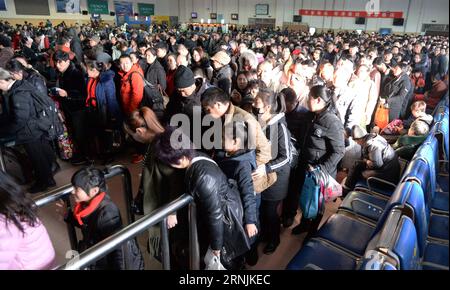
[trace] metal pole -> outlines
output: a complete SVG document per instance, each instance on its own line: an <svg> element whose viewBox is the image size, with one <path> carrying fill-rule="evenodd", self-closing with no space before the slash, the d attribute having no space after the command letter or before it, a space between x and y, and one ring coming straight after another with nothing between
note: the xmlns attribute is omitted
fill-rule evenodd
<svg viewBox="0 0 450 290"><path fill-rule="evenodd" d="M192 202L193 198L191 195L185 194L162 208L156 210L133 223L88 249L79 255L76 260L70 261L65 265L60 266L56 269L61 269L74 270L79 269L91 264L111 252L125 242L145 231L150 227L162 221L165 217Z"/></svg>
<svg viewBox="0 0 450 290"><path fill-rule="evenodd" d="M199 270L200 268L200 261L199 246L197 228L197 214L196 207L195 203L191 203L190 205L189 203L189 236L190 258L190 269L193 270Z"/></svg>
<svg viewBox="0 0 450 290"><path fill-rule="evenodd" d="M134 212L132 209L133 196L132 185L131 175L129 170L125 167L121 166L120 168L123 176L123 188L125 195L125 199L127 208L127 212L128 224L130 224L135 221L135 217Z"/></svg>
<svg viewBox="0 0 450 290"><path fill-rule="evenodd" d="M0 170L6 172L6 170L3 154L3 149L4 148L0 147Z"/></svg>
<svg viewBox="0 0 450 290"><path fill-rule="evenodd" d="M169 234L167 224L167 217L162 220L160 224L161 234L161 241L162 255L162 259L163 269L166 270L170 270L171 266L170 263L170 259L169 238Z"/></svg>
<svg viewBox="0 0 450 290"><path fill-rule="evenodd" d="M60 199L64 198L70 194L73 190L73 186L70 184L68 184L37 196L34 200L37 206L40 207L47 205Z"/></svg>
<svg viewBox="0 0 450 290"><path fill-rule="evenodd" d="M67 230L71 247L71 249L76 250L78 249L78 240L76 232L74 225L67 223L66 222ZM71 209L71 203L70 198L67 197L65 198L66 204L67 211Z"/></svg>

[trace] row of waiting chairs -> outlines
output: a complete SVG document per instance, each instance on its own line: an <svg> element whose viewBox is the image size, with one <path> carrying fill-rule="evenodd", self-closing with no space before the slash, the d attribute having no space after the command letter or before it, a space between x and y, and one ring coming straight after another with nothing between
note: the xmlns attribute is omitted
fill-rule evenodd
<svg viewBox="0 0 450 290"><path fill-rule="evenodd" d="M435 122L429 136L419 148L410 162L405 166L399 183L394 190L383 184L378 188L365 182L358 183L354 191L347 195L338 210L300 250L287 266L288 270L313 269L336 270L411 270L426 269L449 270L449 253L448 249L449 233L448 229L449 211L448 172L448 117L448 96L439 105L434 115Z"/></svg>

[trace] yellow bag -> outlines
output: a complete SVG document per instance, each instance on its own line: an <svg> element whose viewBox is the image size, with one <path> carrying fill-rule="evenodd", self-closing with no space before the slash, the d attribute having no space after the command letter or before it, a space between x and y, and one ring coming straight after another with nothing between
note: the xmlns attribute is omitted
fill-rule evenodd
<svg viewBox="0 0 450 290"><path fill-rule="evenodd" d="M257 193L261 193L275 183L277 179L277 175L276 172L271 172L260 178L253 179L253 183L255 192Z"/></svg>

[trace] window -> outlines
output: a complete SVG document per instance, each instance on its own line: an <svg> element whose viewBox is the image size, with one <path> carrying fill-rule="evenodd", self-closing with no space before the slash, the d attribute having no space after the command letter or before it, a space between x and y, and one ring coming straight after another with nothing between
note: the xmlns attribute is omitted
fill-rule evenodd
<svg viewBox="0 0 450 290"><path fill-rule="evenodd" d="M256 13L254 14L259 15L268 15L269 13L269 5L267 4L257 4L256 7Z"/></svg>

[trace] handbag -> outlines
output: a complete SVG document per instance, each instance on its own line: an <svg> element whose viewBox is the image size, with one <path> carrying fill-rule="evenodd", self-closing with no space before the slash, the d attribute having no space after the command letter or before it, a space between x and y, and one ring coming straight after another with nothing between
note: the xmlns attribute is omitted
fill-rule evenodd
<svg viewBox="0 0 450 290"><path fill-rule="evenodd" d="M311 219L315 219L319 212L321 204L321 195L320 184L316 172L321 169L316 168L312 171L306 172L305 180L301 191L299 203L300 208L302 212L302 218Z"/></svg>
<svg viewBox="0 0 450 290"><path fill-rule="evenodd" d="M254 189L256 193L260 193L262 192L274 184L277 180L277 176L276 172L270 172L272 173L268 173L264 176L259 178L253 178L253 181Z"/></svg>
<svg viewBox="0 0 450 290"><path fill-rule="evenodd" d="M389 124L389 109L386 105L381 102L379 102L375 115L374 124L382 130Z"/></svg>

